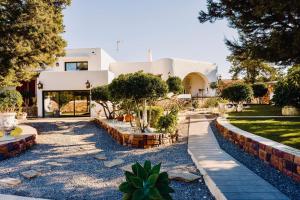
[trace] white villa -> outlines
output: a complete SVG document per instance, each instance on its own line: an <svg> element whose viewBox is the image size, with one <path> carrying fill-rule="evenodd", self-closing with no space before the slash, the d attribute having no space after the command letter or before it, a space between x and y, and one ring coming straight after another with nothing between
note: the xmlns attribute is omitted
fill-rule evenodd
<svg viewBox="0 0 300 200"><path fill-rule="evenodd" d="M43 117L83 116L90 116L95 108L91 106L90 97L90 89L93 87L109 84L113 79L121 74L136 72L141 70L145 72L161 76L165 80L170 76L179 76L183 81L185 93L194 96L211 96L215 95L215 91L210 89L209 83L217 81L217 66L211 63L205 62L171 58L164 58L153 61L150 52L148 62L118 62L109 55L101 48L88 48L84 49L74 49L66 51L66 56L59 58L55 65L50 67L45 70L41 71L35 82L35 91L38 116Z"/></svg>

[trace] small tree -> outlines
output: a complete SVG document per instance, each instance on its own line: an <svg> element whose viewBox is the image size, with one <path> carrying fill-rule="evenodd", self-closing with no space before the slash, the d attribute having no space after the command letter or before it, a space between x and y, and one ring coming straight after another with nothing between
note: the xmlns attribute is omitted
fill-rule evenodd
<svg viewBox="0 0 300 200"><path fill-rule="evenodd" d="M261 103L261 98L267 94L268 90L267 86L265 85L267 84L261 83L257 83L252 85L253 94L254 98L259 98L259 103Z"/></svg>
<svg viewBox="0 0 300 200"><path fill-rule="evenodd" d="M248 84L240 83L235 83L225 88L222 92L221 96L226 99L235 103L240 104L240 102L245 101L251 100L253 93L252 89Z"/></svg>
<svg viewBox="0 0 300 200"><path fill-rule="evenodd" d="M178 94L183 93L184 89L182 82L182 81L179 77L173 76L174 77L169 77L166 82L167 83L169 92L173 92L174 94Z"/></svg>
<svg viewBox="0 0 300 200"><path fill-rule="evenodd" d="M103 108L105 115L107 119L114 119L115 117L115 104L110 92L108 84L104 86L101 86L93 88L91 91L92 100L93 100L100 104ZM109 105L109 102L113 103L112 104L112 106Z"/></svg>

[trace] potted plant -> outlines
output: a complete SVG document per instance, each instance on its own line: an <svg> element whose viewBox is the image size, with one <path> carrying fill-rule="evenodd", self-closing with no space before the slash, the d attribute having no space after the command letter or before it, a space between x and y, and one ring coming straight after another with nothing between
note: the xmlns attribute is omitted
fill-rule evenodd
<svg viewBox="0 0 300 200"><path fill-rule="evenodd" d="M23 102L21 94L18 91L14 90L3 90L5 91L0 91L0 126L1 130L9 131L13 129L17 124L16 117L16 113L20 111Z"/></svg>

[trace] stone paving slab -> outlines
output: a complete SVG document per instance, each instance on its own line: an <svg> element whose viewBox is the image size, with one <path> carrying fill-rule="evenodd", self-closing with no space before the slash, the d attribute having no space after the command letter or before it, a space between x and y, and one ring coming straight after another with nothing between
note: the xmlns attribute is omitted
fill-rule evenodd
<svg viewBox="0 0 300 200"><path fill-rule="evenodd" d="M216 199L241 200L286 200L290 199L287 197L276 188L233 158L221 149L209 125L209 120L199 115L191 116L189 129L188 150L193 160L198 168L201 172L208 187L216 198Z"/></svg>

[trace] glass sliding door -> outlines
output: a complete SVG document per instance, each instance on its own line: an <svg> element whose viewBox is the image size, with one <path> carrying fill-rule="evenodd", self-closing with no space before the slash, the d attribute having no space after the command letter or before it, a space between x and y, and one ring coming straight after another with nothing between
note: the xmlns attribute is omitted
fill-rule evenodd
<svg viewBox="0 0 300 200"><path fill-rule="evenodd" d="M44 107L43 116L46 117L63 117L84 116L90 116L90 91L44 91L43 94L43 109Z"/></svg>

